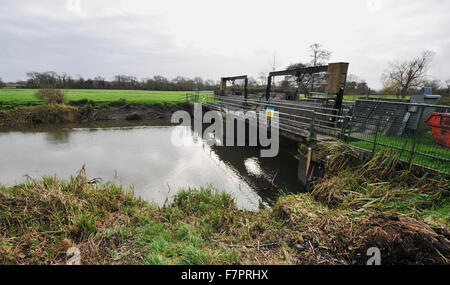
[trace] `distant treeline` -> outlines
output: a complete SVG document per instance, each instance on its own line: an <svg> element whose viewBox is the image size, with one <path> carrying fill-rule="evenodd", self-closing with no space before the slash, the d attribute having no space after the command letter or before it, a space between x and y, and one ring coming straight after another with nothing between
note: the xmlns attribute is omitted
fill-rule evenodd
<svg viewBox="0 0 450 285"><path fill-rule="evenodd" d="M201 90L213 90L218 88L218 83L212 80L204 80L200 77L196 77L192 79L179 76L171 80L162 76L155 76L152 78L138 80L135 76L121 75L116 75L109 81L104 78L99 76L94 78L84 78L80 76L76 78L64 73L60 74L55 72L30 72L26 74L28 78L25 82L21 82L20 85L25 88L35 88L48 87L64 89L115 89L138 90L184 91Z"/></svg>
<svg viewBox="0 0 450 285"><path fill-rule="evenodd" d="M196 77L192 79L180 76L170 79L163 76L155 76L151 78L143 79L139 79L133 76L125 75L116 75L110 80L106 80L104 77L98 76L94 78L84 78L81 76L74 77L64 73L50 72L31 72L27 73L27 80L14 83L14 87L27 88L31 88L35 89L45 87L64 89L112 89L135 90L179 91L208 90L218 90L219 86L218 81L210 80L205 80L200 77ZM345 95L363 95L367 93L372 95L379 94L393 95L393 93L388 91L377 91L369 87L365 81L360 79L354 75L349 75L346 86ZM265 80L259 80L249 77L248 87L250 93L264 93L266 89ZM448 96L450 88L445 88L434 81L428 81L424 85L432 87L435 94L446 95ZM296 88L295 84L286 80L277 81L277 92L283 92L284 89ZM235 89L237 93L243 93L243 82L236 81ZM418 93L420 89L414 88L409 88L410 95ZM8 86L0 79L0 88ZM232 88L229 83L228 89Z"/></svg>
<svg viewBox="0 0 450 285"><path fill-rule="evenodd" d="M46 72L31 72L27 73L27 80L15 83L20 87L37 89L35 88L49 87L63 89L113 89L136 90L184 91L203 90L216 90L220 87L218 81L210 80L205 80L200 77L196 77L192 79L180 76L170 79L163 76L156 76L146 79L139 79L133 76L125 75L116 75L110 81L100 76L92 78L84 78L81 76L74 77L65 73L59 73L52 71ZM364 94L367 87L366 83L358 80L349 80L347 83L346 94ZM265 92L266 88L264 82L259 82L253 78L249 78L249 93L258 93ZM236 81L236 90L241 92L243 82Z"/></svg>

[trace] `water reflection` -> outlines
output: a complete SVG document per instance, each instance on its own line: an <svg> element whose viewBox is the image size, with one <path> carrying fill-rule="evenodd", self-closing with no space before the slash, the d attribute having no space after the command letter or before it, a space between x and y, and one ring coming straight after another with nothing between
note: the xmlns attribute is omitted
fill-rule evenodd
<svg viewBox="0 0 450 285"><path fill-rule="evenodd" d="M259 147L225 147L209 146L188 127L178 127L159 122L140 122L136 124L125 122L102 122L91 125L87 128L78 125L48 126L10 130L0 130L0 182L8 186L24 181L23 175L28 174L37 177L56 174L60 177L67 178L86 164L89 178L100 177L106 182L115 182L115 172L123 186L134 185L135 193L147 200L161 205L181 188L213 185L217 189L229 192L235 197L239 207L251 210L257 210L262 202L270 200L278 194L279 188L289 191L297 191L301 190L296 178L297 162L290 153L291 149L284 148L276 158L259 158ZM180 147L173 145L171 139L176 128L183 143Z"/></svg>

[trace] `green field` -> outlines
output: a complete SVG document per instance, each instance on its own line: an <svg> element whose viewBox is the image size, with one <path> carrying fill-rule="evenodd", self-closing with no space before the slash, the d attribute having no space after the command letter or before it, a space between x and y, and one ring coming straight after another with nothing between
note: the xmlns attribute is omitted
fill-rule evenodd
<svg viewBox="0 0 450 285"><path fill-rule="evenodd" d="M191 92L181 91L156 91L134 90L86 90L72 89L67 91L66 102L75 101L86 99L99 103L108 103L118 101L123 98L129 103L135 103L148 105L156 103L164 103L173 104L185 101L186 97L185 94ZM44 102L38 100L34 95L37 91L37 89L0 89L0 108L6 108L15 106L40 105ZM204 93L213 93L208 91L203 92Z"/></svg>
<svg viewBox="0 0 450 285"><path fill-rule="evenodd" d="M122 90L80 89L67 90L66 102L75 101L86 99L99 103L107 103L119 101L121 99L125 99L129 103L145 104L146 105L157 103L164 103L173 104L182 102L186 99L185 94L193 92L179 91L157 91L135 90ZM37 89L0 89L0 108L8 108L16 106L26 106L41 105L43 102L37 99L34 95L37 91ZM355 100L365 96L363 95L350 95L343 98L346 100ZM202 91L201 94L213 94L213 91ZM393 95L391 96L383 96L383 98L397 98Z"/></svg>

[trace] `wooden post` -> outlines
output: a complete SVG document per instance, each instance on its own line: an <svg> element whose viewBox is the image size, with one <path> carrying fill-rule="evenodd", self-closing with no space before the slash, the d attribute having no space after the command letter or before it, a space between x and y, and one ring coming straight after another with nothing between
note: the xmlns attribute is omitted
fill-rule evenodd
<svg viewBox="0 0 450 285"><path fill-rule="evenodd" d="M329 63L328 68L327 84L326 93L329 94L336 94L336 101L333 109L337 109L337 115L341 115L341 112L344 95L349 65L349 63Z"/></svg>

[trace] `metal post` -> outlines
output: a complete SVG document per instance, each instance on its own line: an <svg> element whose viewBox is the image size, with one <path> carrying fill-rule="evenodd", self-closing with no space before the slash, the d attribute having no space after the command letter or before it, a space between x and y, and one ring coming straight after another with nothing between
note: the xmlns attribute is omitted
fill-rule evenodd
<svg viewBox="0 0 450 285"><path fill-rule="evenodd" d="M376 132L375 134L374 141L373 145L372 154L375 154L377 139L381 122L383 115L383 104L381 104L383 103L379 104L380 108L380 112L376 128Z"/></svg>
<svg viewBox="0 0 450 285"><path fill-rule="evenodd" d="M337 109L337 115L340 116L342 111L343 100L344 96L344 90L346 90L342 87L341 89L340 87L338 94L337 92L336 100L335 104L334 109Z"/></svg>
<svg viewBox="0 0 450 285"><path fill-rule="evenodd" d="M350 126L348 128L348 138L351 138L352 134L353 123L353 119L355 116L354 117L356 105L356 103L354 107L353 105L352 115L350 119Z"/></svg>
<svg viewBox="0 0 450 285"><path fill-rule="evenodd" d="M245 82L244 93L245 102L247 100L248 94L248 78L245 78Z"/></svg>
<svg viewBox="0 0 450 285"><path fill-rule="evenodd" d="M308 139L308 143L309 145L312 140L313 140L314 136L314 127L316 112L314 111L313 110L311 119L310 130Z"/></svg>
<svg viewBox="0 0 450 285"><path fill-rule="evenodd" d="M270 76L269 75L268 80L266 91L266 101L268 101L270 97L271 87L272 81L272 77Z"/></svg>
<svg viewBox="0 0 450 285"><path fill-rule="evenodd" d="M351 118L347 116L343 117L343 123L341 127L340 139L346 141L346 137L345 134L347 127L349 124Z"/></svg>
<svg viewBox="0 0 450 285"><path fill-rule="evenodd" d="M413 144L411 149L409 163L408 162L409 168L411 170L413 158L415 153L415 149L419 132L420 132L419 128L422 121L425 107L424 106L420 106L420 111L419 118L417 122L416 127L414 134Z"/></svg>

